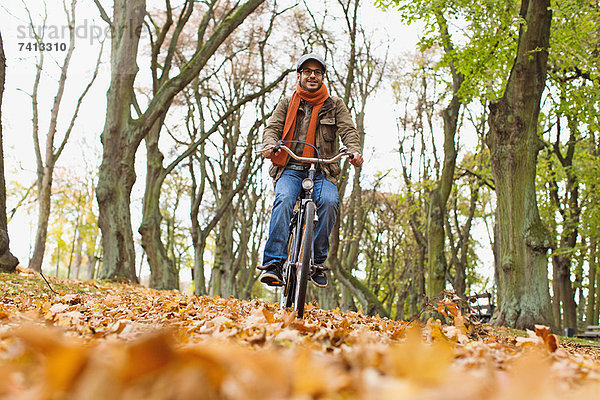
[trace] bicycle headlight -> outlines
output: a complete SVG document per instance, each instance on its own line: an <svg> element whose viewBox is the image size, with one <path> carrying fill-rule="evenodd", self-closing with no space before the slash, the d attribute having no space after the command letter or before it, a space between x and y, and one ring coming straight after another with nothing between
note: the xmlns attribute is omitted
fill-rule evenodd
<svg viewBox="0 0 600 400"><path fill-rule="evenodd" d="M302 188L307 191L312 189L314 185L313 181L311 179L307 178L302 181Z"/></svg>

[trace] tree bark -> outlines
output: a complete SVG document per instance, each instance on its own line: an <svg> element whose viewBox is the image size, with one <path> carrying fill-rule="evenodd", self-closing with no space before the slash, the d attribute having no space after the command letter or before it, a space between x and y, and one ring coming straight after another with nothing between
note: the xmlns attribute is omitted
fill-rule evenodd
<svg viewBox="0 0 600 400"><path fill-rule="evenodd" d="M80 230L78 231L75 251L71 275L69 279L79 279L79 277L82 261L83 241L83 237Z"/></svg>
<svg viewBox="0 0 600 400"><path fill-rule="evenodd" d="M28 267L36 271L41 271L46 246L48 226L51 206L50 201L54 167L54 161L49 161L42 169L39 173L37 186L39 195L38 200L38 216L34 248Z"/></svg>
<svg viewBox="0 0 600 400"><path fill-rule="evenodd" d="M131 108L135 101L133 87L138 70L136 59L142 25L146 10L145 0L114 0L114 15L112 23L111 60L111 81L107 95L107 108L105 124L101 137L103 148L103 155L100 167L96 194L99 207L99 217L98 224L101 230L103 253L100 279L127 279L134 282L138 282L135 269L135 251L131 224L130 203L131 191L136 178L134 167L135 153L144 134L143 127L131 118Z"/></svg>
<svg viewBox="0 0 600 400"><path fill-rule="evenodd" d="M5 84L6 62L5 54L3 48L3 43L1 33L0 35L0 271L5 272L14 272L19 262L17 258L10 252L10 243L7 226L6 203L6 190L4 168L2 125L2 101Z"/></svg>
<svg viewBox="0 0 600 400"><path fill-rule="evenodd" d="M554 255L552 260L554 265L556 265L556 270L557 274L556 278L558 282L560 297L563 306L564 324L564 328L570 328L575 330L577 327L577 323L576 312L577 306L574 299L574 292L571 283L570 275L571 275L571 259L562 255Z"/></svg>
<svg viewBox="0 0 600 400"><path fill-rule="evenodd" d="M551 20L550 0L522 0L520 15L526 24L520 28L517 52L503 97L497 102L490 105L488 145L490 149L497 196L497 221L499 228L499 251L500 261L499 288L501 300L494 323L519 328L532 328L536 324L553 325L547 274L547 250L552 246L550 233L541 221L537 206L535 184L537 155L542 146L537 130L541 96L545 85Z"/></svg>
<svg viewBox="0 0 600 400"><path fill-rule="evenodd" d="M552 289L553 289L552 304L553 319L555 324L555 328L558 332L562 332L563 323L562 319L561 308L561 298L563 297L561 294L561 287L560 283L559 272L557 263L556 263L553 258L552 263L553 272Z"/></svg>
<svg viewBox="0 0 600 400"><path fill-rule="evenodd" d="M164 180L163 156L158 146L159 134L162 127L163 119L152 127L145 138L147 159L145 194L143 198L143 209L142 222L138 230L142 238L142 246L147 256L151 272L149 286L160 290L179 289L178 271L173 260L168 257L167 251L161 239L161 227L162 215L160 209L160 195L162 184Z"/></svg>
<svg viewBox="0 0 600 400"><path fill-rule="evenodd" d="M430 194L429 201L429 208L427 218L428 265L427 286L427 297L433 298L444 290L445 286L445 280L447 269L447 264L445 256L445 234L444 230L445 206L438 189L434 189Z"/></svg>
<svg viewBox="0 0 600 400"><path fill-rule="evenodd" d="M586 325L596 325L598 321L593 317L595 317L594 312L596 308L596 291L597 293L596 286L597 286L596 279L598 267L597 248L597 242L594 241L593 243L590 243L589 252L589 256L588 293L588 297L586 307Z"/></svg>

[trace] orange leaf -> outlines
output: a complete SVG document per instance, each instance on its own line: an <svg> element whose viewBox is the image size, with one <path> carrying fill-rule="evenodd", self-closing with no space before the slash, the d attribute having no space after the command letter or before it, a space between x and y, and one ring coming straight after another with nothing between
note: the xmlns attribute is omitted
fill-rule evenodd
<svg viewBox="0 0 600 400"><path fill-rule="evenodd" d="M552 352L556 351L558 347L558 339L556 335L550 333L550 328L546 326L542 325L535 325L536 335L541 338L549 351Z"/></svg>
<svg viewBox="0 0 600 400"><path fill-rule="evenodd" d="M156 371L162 368L171 361L174 356L174 352L171 341L171 336L164 332L152 334L140 339L135 342L127 349L128 359L121 372L122 376L125 381L133 380Z"/></svg>
<svg viewBox="0 0 600 400"><path fill-rule="evenodd" d="M266 321L270 323L274 323L275 321L275 319L272 313L265 307L263 307L262 312L265 317Z"/></svg>
<svg viewBox="0 0 600 400"><path fill-rule="evenodd" d="M458 317L459 312L457 304L453 303L446 303L446 307L451 314L456 317L457 315Z"/></svg>

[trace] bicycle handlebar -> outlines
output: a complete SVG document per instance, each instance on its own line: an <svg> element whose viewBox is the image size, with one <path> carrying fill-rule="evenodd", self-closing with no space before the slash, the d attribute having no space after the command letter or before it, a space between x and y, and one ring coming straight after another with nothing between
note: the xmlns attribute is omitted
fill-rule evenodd
<svg viewBox="0 0 600 400"><path fill-rule="evenodd" d="M316 158L308 157L304 157L296 155L292 150L285 146L283 146L283 143L278 143L277 145L263 150L272 149L274 153L281 149L285 150L291 157L298 161L302 161L314 163L323 163L327 164L335 162L344 156L348 156L350 159L354 159L354 154L347 151L345 147L342 147L337 155L329 159Z"/></svg>

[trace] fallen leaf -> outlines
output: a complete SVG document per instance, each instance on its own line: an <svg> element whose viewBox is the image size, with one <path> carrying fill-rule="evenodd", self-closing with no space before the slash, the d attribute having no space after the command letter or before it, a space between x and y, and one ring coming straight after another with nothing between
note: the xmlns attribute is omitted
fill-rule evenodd
<svg viewBox="0 0 600 400"><path fill-rule="evenodd" d="M263 307L262 312L264 316L268 323L274 323L275 321L275 319L272 313L265 307Z"/></svg>

